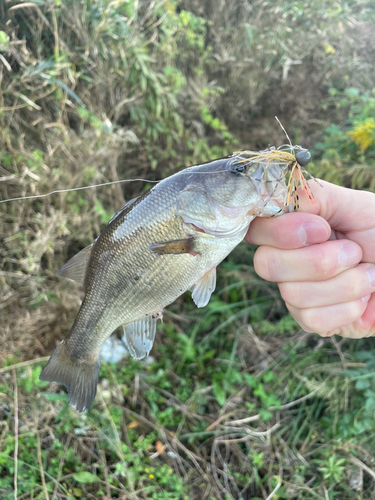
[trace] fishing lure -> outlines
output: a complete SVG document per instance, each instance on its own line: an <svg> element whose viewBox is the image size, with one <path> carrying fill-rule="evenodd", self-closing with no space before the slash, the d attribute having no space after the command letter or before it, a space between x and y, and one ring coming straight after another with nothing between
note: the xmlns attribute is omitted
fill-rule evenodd
<svg viewBox="0 0 375 500"><path fill-rule="evenodd" d="M265 150L259 152L249 151L244 151L235 157L235 161L231 164L231 170L239 175L245 175L251 178L255 182L273 183L273 192L269 193L268 200L272 199L273 193L277 189L278 185L276 181L280 181L288 177L287 186L287 192L285 200L285 206L289 206L291 211L295 211L299 209L299 199L296 188L300 185L312 204L316 203L314 196L305 179L305 174L312 178L314 178L303 168L311 162L311 155L309 151L298 145L294 146L283 145L278 148L271 147ZM279 179L275 179L276 166L280 175ZM262 166L260 179L258 175L260 165ZM286 147L293 152L282 150ZM245 163L247 166L246 171L244 167Z"/></svg>

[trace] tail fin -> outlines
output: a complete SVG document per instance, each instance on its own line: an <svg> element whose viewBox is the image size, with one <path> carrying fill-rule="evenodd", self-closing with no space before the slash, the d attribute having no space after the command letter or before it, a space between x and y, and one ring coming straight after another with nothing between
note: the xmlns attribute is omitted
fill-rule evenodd
<svg viewBox="0 0 375 500"><path fill-rule="evenodd" d="M72 359L64 342L62 342L56 348L45 367L44 367L40 376L40 380L61 383L67 388L69 397L69 403L81 413L90 407L96 395L97 385L100 368L100 358L91 363L86 360Z"/></svg>

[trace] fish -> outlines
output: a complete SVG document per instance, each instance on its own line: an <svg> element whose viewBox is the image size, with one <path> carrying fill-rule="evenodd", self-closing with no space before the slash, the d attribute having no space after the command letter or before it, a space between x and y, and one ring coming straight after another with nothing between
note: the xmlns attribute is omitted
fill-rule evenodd
<svg viewBox="0 0 375 500"><path fill-rule="evenodd" d="M112 219L97 239L68 261L59 271L59 275L80 282L84 287L85 295L69 335L55 349L40 375L40 380L58 382L67 388L70 404L80 412L89 408L95 398L100 367L100 353L105 340L119 327L123 326L127 348L134 358L141 359L148 355L154 343L157 320L162 317L162 310L189 289L192 293L192 298L198 308L206 306L216 286L216 269L220 262L241 242L254 218L278 216L287 212L288 188L284 179L296 160L293 154L286 158L281 150L279 155L271 148L259 153L248 151L236 153L228 157L186 168L164 179L140 196L129 201Z"/></svg>

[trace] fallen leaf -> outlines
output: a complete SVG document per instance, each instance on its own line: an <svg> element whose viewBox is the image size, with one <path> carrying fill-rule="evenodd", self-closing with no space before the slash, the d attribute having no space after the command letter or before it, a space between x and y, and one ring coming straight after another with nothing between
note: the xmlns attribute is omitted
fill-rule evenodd
<svg viewBox="0 0 375 500"><path fill-rule="evenodd" d="M164 453L164 445L158 440L157 440L155 445L156 449L160 456L161 455Z"/></svg>
<svg viewBox="0 0 375 500"><path fill-rule="evenodd" d="M133 429L139 426L140 425L139 422L135 421L133 421L131 422L127 425L128 430L129 429Z"/></svg>

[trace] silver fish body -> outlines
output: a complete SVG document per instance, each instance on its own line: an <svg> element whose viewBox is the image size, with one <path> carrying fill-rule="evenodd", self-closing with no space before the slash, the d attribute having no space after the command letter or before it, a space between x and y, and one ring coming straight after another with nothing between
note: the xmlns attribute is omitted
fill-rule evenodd
<svg viewBox="0 0 375 500"><path fill-rule="evenodd" d="M128 203L113 219L95 242L70 260L60 271L61 275L83 281L85 290L85 297L68 338L57 347L41 375L41 379L60 382L67 387L71 404L81 412L90 406L95 396L100 365L99 356L104 342L118 326L123 324L129 350L134 357L141 358L147 355L153 344L157 318L165 307L187 290L193 290L193 299L198 307L206 306L216 283L216 267L244 237L254 216L271 216L283 213L286 188L282 173L278 166L258 165L255 174L250 162L239 162L235 156L188 168L165 179L138 198Z"/></svg>

